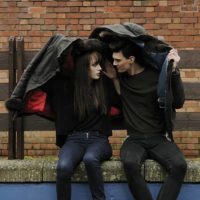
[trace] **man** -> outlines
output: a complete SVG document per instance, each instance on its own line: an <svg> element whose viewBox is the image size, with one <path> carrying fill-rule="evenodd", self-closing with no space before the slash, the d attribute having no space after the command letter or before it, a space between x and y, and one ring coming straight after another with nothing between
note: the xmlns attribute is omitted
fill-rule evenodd
<svg viewBox="0 0 200 200"><path fill-rule="evenodd" d="M133 196L137 200L152 200L152 196L144 179L141 174L141 164L148 158L155 160L161 164L168 171L169 175L162 186L158 195L157 200L176 200L178 196L186 171L187 166L183 155L177 146L173 141L172 132L175 109L183 106L184 100L184 93L179 71L177 67L180 58L176 50L171 48L166 44L148 35L141 26L134 24L127 24L123 25L118 25L106 26L102 28L98 28L90 35L104 41L109 42L113 55L113 66L117 69L120 86L120 90L123 106L123 113L126 125L128 136L122 146L120 155L124 168L130 190ZM116 76L113 70L109 69L106 73L108 76L116 80Z"/></svg>

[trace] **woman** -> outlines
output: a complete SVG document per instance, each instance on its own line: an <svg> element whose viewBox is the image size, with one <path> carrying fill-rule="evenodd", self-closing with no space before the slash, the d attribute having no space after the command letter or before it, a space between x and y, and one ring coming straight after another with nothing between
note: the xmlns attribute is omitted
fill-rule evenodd
<svg viewBox="0 0 200 200"><path fill-rule="evenodd" d="M101 162L107 160L111 157L112 153L111 147L107 137L111 135L111 129L108 113L109 113L111 104L118 104L118 97L109 79L105 77L102 77L102 70L104 61L102 55L103 47L99 41L93 39L79 40L72 51L72 55L74 62L74 72L67 77L62 74L57 74L57 76L50 80L43 89L47 92L50 103L55 119L57 138L58 143L64 143L60 149L59 158L57 166L57 180L56 184L57 188L57 200L71 200L71 178L75 169L82 160L85 165L85 167L87 174L90 188L93 200L105 200L105 196L103 184L103 179L101 169Z"/></svg>

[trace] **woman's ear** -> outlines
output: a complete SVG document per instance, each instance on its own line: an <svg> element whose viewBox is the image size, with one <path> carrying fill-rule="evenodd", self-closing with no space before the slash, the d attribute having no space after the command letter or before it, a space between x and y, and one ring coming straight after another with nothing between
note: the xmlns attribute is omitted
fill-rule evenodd
<svg viewBox="0 0 200 200"><path fill-rule="evenodd" d="M131 62L131 64L135 62L135 57L134 56L130 56L129 58Z"/></svg>

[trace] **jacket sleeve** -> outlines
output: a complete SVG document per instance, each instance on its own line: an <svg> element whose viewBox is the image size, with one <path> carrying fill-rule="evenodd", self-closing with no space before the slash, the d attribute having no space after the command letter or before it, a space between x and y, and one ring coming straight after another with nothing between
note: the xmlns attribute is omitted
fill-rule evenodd
<svg viewBox="0 0 200 200"><path fill-rule="evenodd" d="M172 73L172 77L171 81L172 87L173 100L173 104L172 105L174 109L177 109L182 108L185 100L185 96L183 84L181 79L179 70L174 73Z"/></svg>
<svg viewBox="0 0 200 200"><path fill-rule="evenodd" d="M47 50L49 46L52 42L56 36L52 36L42 49L38 52L30 62L24 71L19 81L13 91L10 97L5 103L7 109L10 110L19 110L23 109L24 104L23 99L24 98L27 85L32 74L35 69Z"/></svg>

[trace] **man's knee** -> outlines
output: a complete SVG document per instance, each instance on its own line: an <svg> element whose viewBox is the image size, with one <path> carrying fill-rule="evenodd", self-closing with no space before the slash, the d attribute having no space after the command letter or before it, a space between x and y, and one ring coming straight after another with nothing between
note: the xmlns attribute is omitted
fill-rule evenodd
<svg viewBox="0 0 200 200"><path fill-rule="evenodd" d="M177 159L176 161L172 163L170 170L170 173L176 176L185 176L187 169L187 164L185 160L183 159L179 160Z"/></svg>
<svg viewBox="0 0 200 200"><path fill-rule="evenodd" d="M122 164L123 162L124 169L127 171L131 171L131 173L140 173L141 169L141 165L136 161L132 159L125 158L124 160L123 158Z"/></svg>

